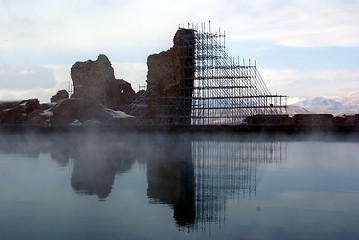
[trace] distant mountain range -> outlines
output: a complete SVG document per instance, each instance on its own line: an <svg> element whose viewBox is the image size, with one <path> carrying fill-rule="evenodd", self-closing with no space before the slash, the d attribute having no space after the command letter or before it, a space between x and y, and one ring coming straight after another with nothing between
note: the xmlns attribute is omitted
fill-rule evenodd
<svg viewBox="0 0 359 240"><path fill-rule="evenodd" d="M305 99L297 97L291 98L288 99L288 114L292 115L297 114L323 113L327 113L335 115L344 115L344 114L348 115L359 114L359 93L350 93L343 96L322 96L316 97L312 99Z"/></svg>

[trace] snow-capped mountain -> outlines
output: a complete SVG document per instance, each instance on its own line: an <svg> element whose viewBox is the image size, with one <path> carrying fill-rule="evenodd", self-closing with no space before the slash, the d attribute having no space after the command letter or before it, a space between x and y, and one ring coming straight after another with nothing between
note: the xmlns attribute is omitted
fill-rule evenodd
<svg viewBox="0 0 359 240"><path fill-rule="evenodd" d="M310 108L315 108L322 109L320 108L331 110L339 110L344 108L344 105L340 102L336 100L323 97L316 97L316 98L309 100L305 100L297 103L298 107L299 106Z"/></svg>
<svg viewBox="0 0 359 240"><path fill-rule="evenodd" d="M343 96L322 96L316 97L312 99L305 99L296 97L288 99L288 112L291 116L293 114L318 113L327 113L335 115L341 115L345 114L350 115L359 113L359 93L350 93Z"/></svg>

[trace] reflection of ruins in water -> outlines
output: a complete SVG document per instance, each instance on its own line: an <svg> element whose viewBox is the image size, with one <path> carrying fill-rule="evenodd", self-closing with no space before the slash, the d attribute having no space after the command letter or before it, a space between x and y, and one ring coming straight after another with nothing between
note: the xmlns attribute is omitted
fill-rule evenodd
<svg viewBox="0 0 359 240"><path fill-rule="evenodd" d="M156 141L156 151L149 154L146 162L147 164L147 178L148 184L147 195L152 203L164 203L169 204L173 207L176 223L180 226L186 226L195 222L195 198L194 171L192 159L191 142L189 141L178 140L165 138L158 141Z"/></svg>
<svg viewBox="0 0 359 240"><path fill-rule="evenodd" d="M88 145L84 145L88 148L78 148L78 150L72 152L73 160L73 169L71 179L71 184L74 190L75 190L79 193L84 193L90 195L96 195L102 200L106 198L110 195L115 179L115 175L118 174L130 171L134 161L131 157L131 154L122 147L123 145L110 142L104 143L94 140Z"/></svg>
<svg viewBox="0 0 359 240"><path fill-rule="evenodd" d="M166 203L173 207L175 220L180 228L188 227L193 230L206 230L212 223L221 224L225 221L226 200L230 199L253 198L256 194L256 187L266 166L272 163L284 161L286 157L286 143L280 142L246 141L190 141L183 139L176 142L165 141L157 146L158 154L153 155L147 162L148 195L152 203Z"/></svg>
<svg viewBox="0 0 359 240"><path fill-rule="evenodd" d="M69 164L71 171L71 185L74 191L80 194L91 195L96 195L101 200L105 200L111 193L115 180L115 175L130 171L134 162L133 153L126 142L113 137L109 135L100 135L72 134L70 135L63 135L54 137L51 141L51 158L63 167Z"/></svg>
<svg viewBox="0 0 359 240"><path fill-rule="evenodd" d="M173 216L180 229L205 230L209 229L212 223L220 225L225 221L226 207L227 200L232 199L253 198L256 194L256 188L265 169L271 163L286 161L286 150L287 142L261 141L258 136L250 137L241 140L227 139L196 140L191 137L183 135L137 135L121 137L110 135L63 134L57 135L30 136L26 137L16 135L0 137L0 153L27 155L36 158L43 152L51 154L51 158L61 166L69 166L71 170L71 185L75 192L82 194L98 196L101 201L110 196L115 180L116 175L131 171L134 162L139 162L146 165L147 171L147 195L151 203L158 204L168 204L173 210Z"/></svg>

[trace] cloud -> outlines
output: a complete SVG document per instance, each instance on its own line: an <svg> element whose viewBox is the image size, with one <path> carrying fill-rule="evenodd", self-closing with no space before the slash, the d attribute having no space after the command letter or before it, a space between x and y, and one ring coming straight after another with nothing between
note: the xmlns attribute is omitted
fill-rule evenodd
<svg viewBox="0 0 359 240"><path fill-rule="evenodd" d="M230 35L229 38L240 41L261 40L270 40L279 45L298 47L315 47L342 46L359 47L359 42L358 15L359 5L359 1L341 1L337 0L327 1L323 0L309 1L296 1L257 1L241 5L242 4L233 5L234 7L229 11L233 12L224 24L229 30Z"/></svg>
<svg viewBox="0 0 359 240"><path fill-rule="evenodd" d="M53 72L55 82L53 86L52 87L59 90L63 89L68 90L69 88L69 83L72 82L71 75L71 64L66 64L62 65L47 65L46 67L52 70Z"/></svg>
<svg viewBox="0 0 359 240"><path fill-rule="evenodd" d="M114 69L116 79L123 79L128 82L131 83L132 88L136 91L138 91L140 85L142 86L146 84L147 76L147 65L144 63L135 63L117 62L113 62L112 65Z"/></svg>
<svg viewBox="0 0 359 240"><path fill-rule="evenodd" d="M47 89L41 88L32 88L34 89L24 90L3 89L0 89L0 101L4 101L2 100L8 101L29 99L36 98L42 103L45 103L50 102L50 97L56 93L52 88Z"/></svg>
<svg viewBox="0 0 359 240"><path fill-rule="evenodd" d="M112 59L116 78L122 78L131 83L135 90L146 81L146 56L165 50L172 46L172 38L179 24L196 23L206 22L206 29L209 30L208 20L212 20L211 32L217 31L218 27L226 30L226 41L239 46L246 46L245 42L261 42L260 49L267 49L276 45L288 46L283 51L294 52L290 47L305 47L310 49L333 46L359 47L359 2L355 0L318 0L314 1L304 0L274 0L270 1L264 0L249 1L241 0L225 0L193 1L155 0L151 1L137 0L94 0L88 1L58 0L50 1L34 0L30 1L20 0L1 0L0 5L0 77L2 96L8 96L16 89L25 96L30 96L34 88L46 100L59 89L68 89L71 65L78 60L85 61L94 54L105 53ZM301 96L312 97L320 95L342 95L348 92L357 92L358 70L335 69L300 70L294 69L277 70L282 62L271 61L275 64L268 66L274 69L264 69L260 71L271 91L291 96ZM319 53L306 52L305 57L309 57ZM21 63L20 59L35 64ZM322 68L330 68L326 64ZM339 55L334 53L333 58ZM298 65L296 60L293 65ZM60 61L63 65L57 65ZM15 97L20 95L14 93Z"/></svg>
<svg viewBox="0 0 359 240"><path fill-rule="evenodd" d="M40 87L44 88L53 86L55 82L53 72L51 69L45 67L27 63L21 62L5 63L0 66L0 80L1 88L12 89L28 89Z"/></svg>
<svg viewBox="0 0 359 240"><path fill-rule="evenodd" d="M71 80L70 71L71 65L52 65L42 66L21 62L5 63L0 66L0 100L19 100L33 98L38 98L42 102L49 102L52 95L54 95L58 90L63 89L68 90L69 82Z"/></svg>
<svg viewBox="0 0 359 240"><path fill-rule="evenodd" d="M269 89L273 93L283 94L291 97L298 96L308 98L312 98L318 96L335 96L347 94L349 92L359 92L358 84L359 76L359 69L319 69L309 70L285 69L281 70L275 69L258 69L261 75Z"/></svg>
<svg viewBox="0 0 359 240"><path fill-rule="evenodd" d="M131 1L75 1L69 0L45 2L38 0L32 1L1 1L0 14L0 28L2 33L0 37L0 51L10 52L84 52L97 50L97 52L120 51L124 52L129 49L133 51L148 51L155 52L171 47L173 35L180 23L199 23L213 19L212 32L221 27L227 29L228 40L236 41L269 40L279 45L304 47L341 46L359 47L359 18L357 13L359 9L359 1L326 0L308 1L299 0L287 1L235 1L229 0L221 1L217 0L207 1L166 1L162 0L144 1L135 0Z"/></svg>

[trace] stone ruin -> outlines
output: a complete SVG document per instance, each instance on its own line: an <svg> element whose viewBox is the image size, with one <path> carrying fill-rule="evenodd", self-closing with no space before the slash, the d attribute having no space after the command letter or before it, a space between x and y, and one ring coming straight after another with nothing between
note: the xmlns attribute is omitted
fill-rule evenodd
<svg viewBox="0 0 359 240"><path fill-rule="evenodd" d="M179 29L176 33L173 39L174 46L166 51L156 54L150 55L147 60L148 71L147 78L147 91L151 91L150 95L154 96L148 101L149 119L156 123L162 123L176 125L190 125L191 121L191 99L193 90L194 68L194 34L193 30L185 29Z"/></svg>
<svg viewBox="0 0 359 240"><path fill-rule="evenodd" d="M20 125L43 126L82 125L106 125L133 124L134 118L128 115L123 112L134 99L136 95L130 84L122 79L115 79L114 72L111 63L105 55L99 55L96 61L89 60L85 62L76 62L71 69L71 75L74 87L74 92L69 99L69 93L65 90L59 90L55 95L51 97L51 104L40 104L37 99L32 99L20 101L5 102L0 104L0 125Z"/></svg>
<svg viewBox="0 0 359 240"><path fill-rule="evenodd" d="M121 79L116 79L114 75L114 70L107 56L102 54L94 61L90 60L83 62L76 62L71 69L71 77L73 82L74 92L69 99L60 100L52 110L54 116L51 123L55 125L70 124L81 124L85 123L88 125L111 125L131 123L134 121L134 117L126 115L123 111L133 100L136 96L136 92L132 89L131 84ZM60 94L60 90L53 98Z"/></svg>
<svg viewBox="0 0 359 240"><path fill-rule="evenodd" d="M64 99L68 99L69 98L69 94L66 90L62 89L64 90L59 90L55 95L51 97L50 101L52 102L50 103L55 103L60 101Z"/></svg>
<svg viewBox="0 0 359 240"><path fill-rule="evenodd" d="M85 62L76 62L71 69L71 77L73 81L74 92L71 98L80 98L94 103L101 104L106 107L116 110L124 111L136 96L136 92L132 89L131 84L121 79L116 79L114 75L114 70L109 59L104 55L102 54L98 56L96 61L89 60Z"/></svg>

